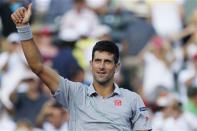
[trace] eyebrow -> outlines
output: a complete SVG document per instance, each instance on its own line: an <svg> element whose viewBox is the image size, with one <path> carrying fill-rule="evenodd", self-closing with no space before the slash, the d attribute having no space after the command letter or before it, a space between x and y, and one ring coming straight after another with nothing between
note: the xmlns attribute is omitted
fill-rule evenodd
<svg viewBox="0 0 197 131"><path fill-rule="evenodd" d="M104 62L113 62L113 60L109 59L104 59ZM95 58L94 61L102 61L102 59L100 58Z"/></svg>

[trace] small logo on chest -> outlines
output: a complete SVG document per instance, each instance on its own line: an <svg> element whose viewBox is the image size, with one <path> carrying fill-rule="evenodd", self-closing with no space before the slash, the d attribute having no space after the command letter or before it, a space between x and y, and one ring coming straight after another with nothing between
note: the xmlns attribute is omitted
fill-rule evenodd
<svg viewBox="0 0 197 131"><path fill-rule="evenodd" d="M120 99L116 99L115 101L114 99L114 103L115 107L119 107L122 106L122 101Z"/></svg>

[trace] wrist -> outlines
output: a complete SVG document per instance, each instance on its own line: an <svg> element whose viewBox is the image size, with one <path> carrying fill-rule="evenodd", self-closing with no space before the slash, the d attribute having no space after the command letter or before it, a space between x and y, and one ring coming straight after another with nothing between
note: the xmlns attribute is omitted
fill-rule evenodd
<svg viewBox="0 0 197 131"><path fill-rule="evenodd" d="M32 37L32 33L31 28L29 24L28 24L23 25L25 24L19 26L17 25L16 29L17 27L17 31L20 37L20 40L23 41L32 39L33 35Z"/></svg>
<svg viewBox="0 0 197 131"><path fill-rule="evenodd" d="M22 27L28 25L29 25L28 21L27 23L20 24L16 24L16 27Z"/></svg>

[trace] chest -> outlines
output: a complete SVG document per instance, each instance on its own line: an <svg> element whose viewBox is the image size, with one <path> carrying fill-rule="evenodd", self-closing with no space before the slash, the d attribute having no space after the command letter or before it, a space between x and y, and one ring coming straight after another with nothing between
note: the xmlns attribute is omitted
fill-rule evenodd
<svg viewBox="0 0 197 131"><path fill-rule="evenodd" d="M98 96L96 97L90 97L82 98L80 102L77 102L77 104L72 105L75 106L74 110L71 111L71 115L74 115L76 119L81 120L79 121L90 123L95 122L116 123L122 125L128 125L131 117L132 117L132 111L131 104L124 99L124 98L119 97L103 98Z"/></svg>

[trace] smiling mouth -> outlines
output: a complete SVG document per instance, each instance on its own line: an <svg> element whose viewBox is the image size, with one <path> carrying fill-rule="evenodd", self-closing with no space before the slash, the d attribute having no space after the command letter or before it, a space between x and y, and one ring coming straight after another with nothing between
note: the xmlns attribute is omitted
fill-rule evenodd
<svg viewBox="0 0 197 131"><path fill-rule="evenodd" d="M102 72L98 72L100 73L97 73L98 77L102 78L106 76L106 73Z"/></svg>
<svg viewBox="0 0 197 131"><path fill-rule="evenodd" d="M106 72L97 72L97 74L102 75L106 74Z"/></svg>

